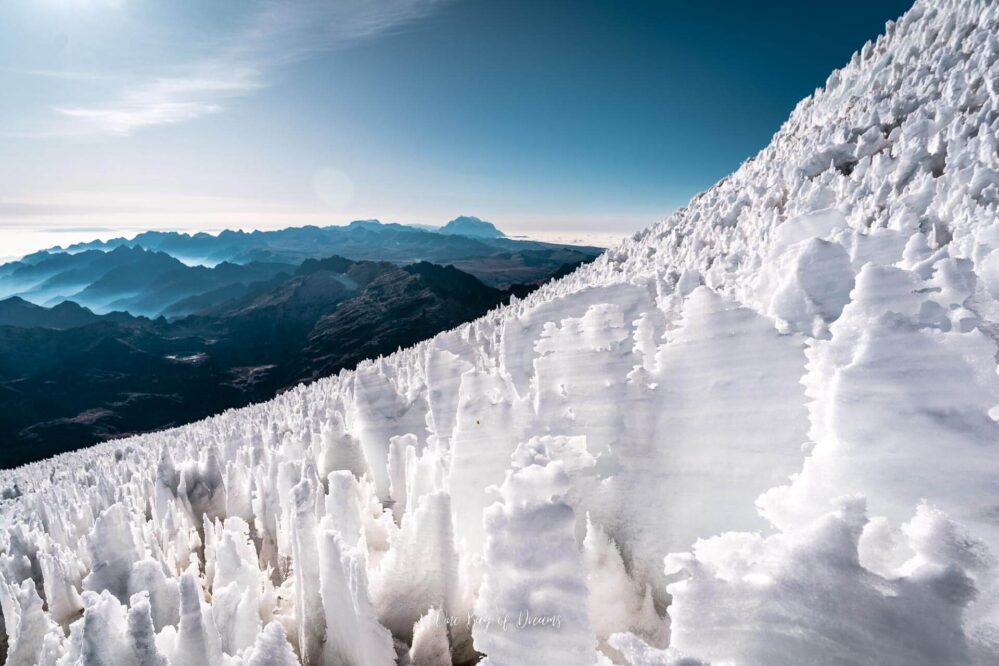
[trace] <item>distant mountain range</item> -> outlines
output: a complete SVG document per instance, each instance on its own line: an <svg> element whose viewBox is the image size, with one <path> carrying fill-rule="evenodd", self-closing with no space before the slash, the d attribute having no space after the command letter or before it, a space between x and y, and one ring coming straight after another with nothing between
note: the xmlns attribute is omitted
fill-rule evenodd
<svg viewBox="0 0 999 666"><path fill-rule="evenodd" d="M188 264L214 265L225 262L243 265L254 263L276 263L297 265L306 259L337 255L354 260L385 261L402 264L424 261L440 264L451 264L493 286L536 279L554 266L596 257L603 248L555 244L508 238L492 224L473 217L459 217L439 229L367 220L355 221L346 226L296 227L273 231L224 231L218 234L149 231L130 239L122 238L78 244L46 251L43 254L82 252L88 250L112 250L119 247L140 248L154 252L163 252ZM498 273L493 267L481 268L483 258L498 258L505 268ZM32 263L34 254L22 260ZM510 272L516 266L520 267L521 273Z"/></svg>
<svg viewBox="0 0 999 666"><path fill-rule="evenodd" d="M98 241L38 252L0 266L0 298L17 296L36 305L53 306L68 300L101 314L122 310L136 316L177 318L205 311L239 297L255 293L262 285L291 276L302 262L334 255L357 261L386 261L400 266L423 261L454 267L497 289L534 282L548 278L563 266L589 261L601 252L600 248L561 245L510 239L491 224L474 217L460 217L435 230L371 221L356 221L345 227L304 227L265 232L225 231L217 235L149 231L133 238Z"/></svg>
<svg viewBox="0 0 999 666"><path fill-rule="evenodd" d="M351 367L363 359L390 353L481 315L515 296L524 296L545 280L572 270L579 263L554 265L553 257L587 255L557 248L538 266L526 266L529 275L543 275L532 283L496 288L455 267L422 262L402 266L388 261L356 261L337 256L304 260L300 265L254 262L243 265L224 263L211 267L187 266L164 252L123 245L113 249L34 255L16 265L0 266L0 286L34 284L26 293L54 301L73 290L100 311L67 301L46 308L15 295L0 301L0 442L4 443L4 463L12 466L102 440L181 424L235 407L269 398L285 388ZM526 270L519 255L505 259L502 254L489 257L485 269L495 275Z"/></svg>
<svg viewBox="0 0 999 666"><path fill-rule="evenodd" d="M218 235L147 232L130 239L115 239L38 252L0 267L0 434L6 464L17 464L105 439L182 424L227 409L270 398L279 391L412 344L471 319L597 257L599 249L509 239L493 225L473 217L461 217L436 230L361 220L344 227L309 227L250 233L226 231Z"/></svg>

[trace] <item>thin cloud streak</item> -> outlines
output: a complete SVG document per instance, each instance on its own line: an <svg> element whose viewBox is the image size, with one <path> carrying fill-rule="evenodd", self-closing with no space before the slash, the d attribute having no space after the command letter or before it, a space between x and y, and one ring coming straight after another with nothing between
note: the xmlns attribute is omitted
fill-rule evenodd
<svg viewBox="0 0 999 666"><path fill-rule="evenodd" d="M261 0L248 27L207 60L178 67L182 74L156 78L128 86L106 104L56 107L56 111L64 117L81 122L81 130L123 136L147 127L180 123L221 112L229 101L251 94L268 86L275 70L305 59L317 53L338 48L389 32L426 16L445 0Z"/></svg>
<svg viewBox="0 0 999 666"><path fill-rule="evenodd" d="M221 111L223 100L246 95L265 87L259 72L247 69L240 71L231 71L228 76L207 76L205 71L193 72L187 77L160 78L127 90L117 99L105 106L95 107L74 107L56 108L58 112L67 117L81 120L101 132L117 135L126 135L137 129L148 126L171 124L187 121Z"/></svg>

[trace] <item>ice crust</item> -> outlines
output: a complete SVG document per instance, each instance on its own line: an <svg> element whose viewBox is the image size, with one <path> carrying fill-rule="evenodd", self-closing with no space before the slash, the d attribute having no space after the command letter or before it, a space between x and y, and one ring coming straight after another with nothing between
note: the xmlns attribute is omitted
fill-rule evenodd
<svg viewBox="0 0 999 666"><path fill-rule="evenodd" d="M108 443L0 474L0 655L7 664L305 664L442 666L483 660L492 666L618 664L990 664L999 662L999 375L999 3L983 0L922 0L797 107L766 149L684 208L567 277L459 329L259 404L176 429Z"/></svg>

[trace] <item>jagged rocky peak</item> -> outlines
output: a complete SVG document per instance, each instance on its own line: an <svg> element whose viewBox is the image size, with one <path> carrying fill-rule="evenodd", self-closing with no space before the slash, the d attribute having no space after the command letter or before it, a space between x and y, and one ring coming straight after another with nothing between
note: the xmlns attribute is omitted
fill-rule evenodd
<svg viewBox="0 0 999 666"><path fill-rule="evenodd" d="M564 278L456 330L263 403L181 428L106 444L2 474L0 588L8 664L97 659L118 663L411 663L566 664L790 663L991 664L999 660L999 526L994 498L999 462L997 343L999 294L999 4L982 0L922 0L797 107L767 148L683 209Z"/></svg>

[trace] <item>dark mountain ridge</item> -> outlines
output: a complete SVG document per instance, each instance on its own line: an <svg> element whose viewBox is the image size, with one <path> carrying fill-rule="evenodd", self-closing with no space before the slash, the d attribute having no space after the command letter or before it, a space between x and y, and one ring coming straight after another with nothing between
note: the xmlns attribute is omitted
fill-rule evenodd
<svg viewBox="0 0 999 666"><path fill-rule="evenodd" d="M402 266L389 262L354 261L340 257L307 260L296 269L234 290L230 298L212 297L196 313L175 319L134 317L123 313L97 314L73 302L46 309L16 297L0 301L0 441L4 441L4 462L13 466L106 439L177 425L228 409L267 399L283 389L353 366L365 358L386 354L472 319L537 287L537 283L497 289L454 267L423 262Z"/></svg>
<svg viewBox="0 0 999 666"><path fill-rule="evenodd" d="M45 328L61 330L83 326L102 321L109 321L121 324L133 323L140 320L124 312L113 312L102 316L71 301L67 301L50 308L39 306L15 296L0 301L0 326L13 326L25 328Z"/></svg>
<svg viewBox="0 0 999 666"><path fill-rule="evenodd" d="M312 260L325 260L334 255L345 261L386 262L399 266L426 261L438 264L451 264L490 286L502 289L547 278L562 266L591 260L599 254L599 249L508 239L490 223L471 217L461 217L436 230L370 220L356 221L345 227L304 227L262 232L224 231L216 236L203 233L145 232L130 240L122 238L76 245L66 250L41 251L0 267L0 298L18 296L37 305L51 306L70 300L99 314L122 310L137 316L179 318L208 311L233 299L250 298L268 289L271 282L288 277Z"/></svg>

